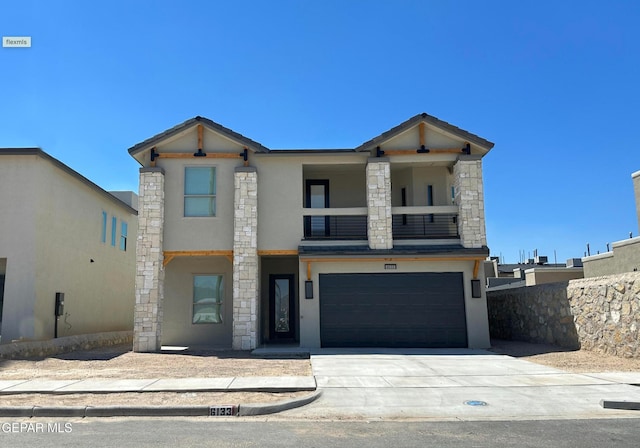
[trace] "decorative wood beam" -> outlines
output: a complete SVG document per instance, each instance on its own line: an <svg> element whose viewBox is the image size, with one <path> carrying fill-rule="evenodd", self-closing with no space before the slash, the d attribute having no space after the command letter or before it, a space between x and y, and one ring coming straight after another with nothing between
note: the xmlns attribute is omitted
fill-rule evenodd
<svg viewBox="0 0 640 448"><path fill-rule="evenodd" d="M164 251L163 254L164 255L163 266L165 266L176 257L195 257L218 256L223 256L227 258L232 261L233 254L233 250L201 250L197 251Z"/></svg>
<svg viewBox="0 0 640 448"><path fill-rule="evenodd" d="M381 262L398 261L396 262L405 261L433 261L437 262L442 261L481 261L485 258L471 257L409 257L405 258L399 257L373 258L325 258L309 257L309 258L302 256L299 261L306 262Z"/></svg>
<svg viewBox="0 0 640 448"><path fill-rule="evenodd" d="M453 153L458 154L464 153L465 149L461 148L443 148L439 149L429 149L427 154ZM385 149L384 154L387 155L413 155L417 154L417 150L413 149L408 150L404 150L396 149L398 150L389 149Z"/></svg>
<svg viewBox="0 0 640 448"><path fill-rule="evenodd" d="M307 261L307 280L311 280L311 262L309 261Z"/></svg>
<svg viewBox="0 0 640 448"><path fill-rule="evenodd" d="M259 256L271 256L275 255L280 256L297 256L298 254L298 250L296 249L292 249L290 250L258 250L257 252Z"/></svg>
<svg viewBox="0 0 640 448"><path fill-rule="evenodd" d="M473 278L476 279L478 278L478 274L480 263L480 259L476 259L474 265L473 274Z"/></svg>
<svg viewBox="0 0 640 448"><path fill-rule="evenodd" d="M201 151L203 150L203 125L199 124L197 126L198 150Z"/></svg>
<svg viewBox="0 0 640 448"><path fill-rule="evenodd" d="M190 153L160 153L155 156L155 158L178 159L192 159L196 156ZM207 153L206 156L208 158L222 158L237 159L240 157L237 153Z"/></svg>
<svg viewBox="0 0 640 448"><path fill-rule="evenodd" d="M422 122L420 123L419 124L419 146L421 147L425 145L425 124L426 123Z"/></svg>

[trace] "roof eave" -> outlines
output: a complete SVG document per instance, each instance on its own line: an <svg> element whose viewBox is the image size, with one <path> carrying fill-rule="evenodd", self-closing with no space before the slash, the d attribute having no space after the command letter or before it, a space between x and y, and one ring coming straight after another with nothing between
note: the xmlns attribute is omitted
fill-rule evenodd
<svg viewBox="0 0 640 448"><path fill-rule="evenodd" d="M421 122L425 122L461 138L484 149L488 152L494 145L494 143L435 117L425 113L421 113L412 117L404 122L355 148L356 151L371 151L383 144L387 141Z"/></svg>
<svg viewBox="0 0 640 448"><path fill-rule="evenodd" d="M270 151L269 149L259 143L248 138L205 117L197 116L151 137L141 142L128 149L129 154L133 157L150 149L159 143L199 124L201 124L209 129L222 135L238 143L251 149L257 153L266 153Z"/></svg>

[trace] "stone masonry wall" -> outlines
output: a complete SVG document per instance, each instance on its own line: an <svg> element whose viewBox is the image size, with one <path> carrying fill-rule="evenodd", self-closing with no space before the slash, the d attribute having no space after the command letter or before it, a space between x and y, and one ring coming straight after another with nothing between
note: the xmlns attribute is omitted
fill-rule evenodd
<svg viewBox="0 0 640 448"><path fill-rule="evenodd" d="M368 225L368 240L370 249L390 249L393 247L392 224L391 197L390 164L388 158L370 158L366 167L367 189Z"/></svg>
<svg viewBox="0 0 640 448"><path fill-rule="evenodd" d="M570 348L580 347L597 352L624 357L640 358L640 273L629 273L625 274L582 279L566 282L487 292L490 330L492 338L554 344Z"/></svg>
<svg viewBox="0 0 640 448"><path fill-rule="evenodd" d="M462 245L468 248L478 248L486 246L486 236L484 203L482 169L482 162L479 156L460 156L458 161L454 166L454 176L455 204L459 206L458 227Z"/></svg>
<svg viewBox="0 0 640 448"><path fill-rule="evenodd" d="M237 350L250 350L256 348L258 331L259 275L257 247L257 173L254 167L239 167L234 174L234 199L235 203L234 220L233 273L233 334L232 347Z"/></svg>
<svg viewBox="0 0 640 448"><path fill-rule="evenodd" d="M136 250L136 263L134 323L134 331L133 350L137 352L149 352L161 350L161 325L163 317L163 285L164 279L163 256L164 193L164 171L160 168L141 168L140 173L138 231Z"/></svg>

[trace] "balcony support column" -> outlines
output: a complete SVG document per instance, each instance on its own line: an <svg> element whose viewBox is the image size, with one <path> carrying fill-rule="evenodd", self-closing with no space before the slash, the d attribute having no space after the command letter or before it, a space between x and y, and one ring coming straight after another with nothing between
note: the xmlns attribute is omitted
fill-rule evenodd
<svg viewBox="0 0 640 448"><path fill-rule="evenodd" d="M366 168L367 192L368 226L368 241L370 249L393 249L392 221L391 198L390 163L389 158L383 157L377 157L375 158L369 158Z"/></svg>
<svg viewBox="0 0 640 448"><path fill-rule="evenodd" d="M459 209L458 216L458 225L461 243L466 248L480 248L487 245L486 235L483 188L482 169L482 161L480 156L472 155L461 155L454 166L455 202Z"/></svg>

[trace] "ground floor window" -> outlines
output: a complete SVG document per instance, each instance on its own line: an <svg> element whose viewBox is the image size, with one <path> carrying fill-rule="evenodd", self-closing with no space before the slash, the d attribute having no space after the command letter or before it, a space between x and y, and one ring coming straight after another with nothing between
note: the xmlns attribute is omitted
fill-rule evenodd
<svg viewBox="0 0 640 448"><path fill-rule="evenodd" d="M222 308L224 292L223 275L195 275L193 278L193 313L192 324L213 323L222 323Z"/></svg>

